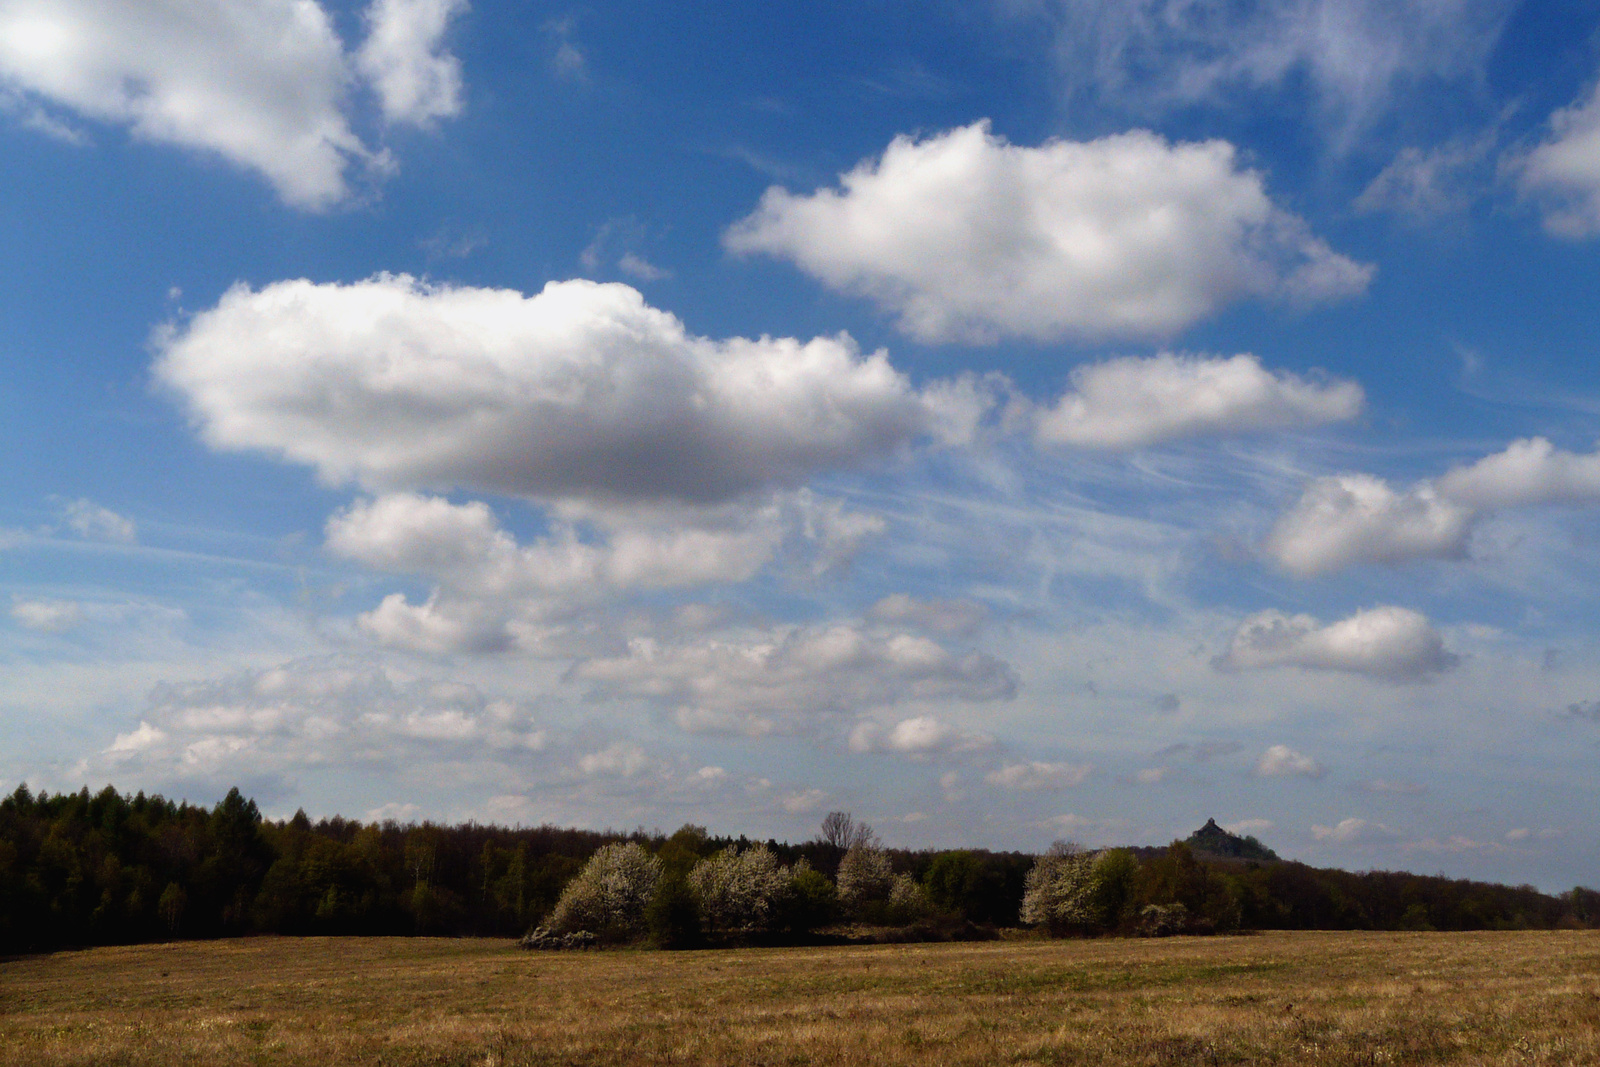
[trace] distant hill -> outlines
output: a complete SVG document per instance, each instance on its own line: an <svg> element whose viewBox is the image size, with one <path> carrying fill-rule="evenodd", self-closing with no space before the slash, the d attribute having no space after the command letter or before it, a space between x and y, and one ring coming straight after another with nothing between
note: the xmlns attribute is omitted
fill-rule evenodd
<svg viewBox="0 0 1600 1067"><path fill-rule="evenodd" d="M1225 830L1212 819L1208 819L1205 825L1187 838L1186 843L1197 852L1219 857L1266 861L1276 861L1281 858L1252 835L1241 837Z"/></svg>

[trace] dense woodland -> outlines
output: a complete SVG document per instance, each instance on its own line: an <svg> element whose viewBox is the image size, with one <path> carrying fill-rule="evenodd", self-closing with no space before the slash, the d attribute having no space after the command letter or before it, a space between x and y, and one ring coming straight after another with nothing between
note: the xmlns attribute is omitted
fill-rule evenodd
<svg viewBox="0 0 1600 1067"><path fill-rule="evenodd" d="M606 846L631 844L653 871L648 935L663 945L706 943L719 933L703 901L716 873L714 859L762 858L769 876L780 878L772 911L742 933L780 940L807 940L843 922L901 928L903 936L979 936L1026 922L1063 934L1206 932L1283 928L1456 930L1600 925L1600 893L1581 888L1555 897L1536 890L1395 872L1346 872L1248 856L1204 833L1162 849L1075 851L1057 848L1045 856L977 850L909 851L878 848L868 828L833 815L816 839L797 844L712 837L699 828L623 833L478 825L368 824L342 819L269 821L236 789L213 808L106 790L34 796L25 785L0 802L0 954L62 947L253 934L483 935L517 937L549 919L568 888ZM839 892L861 882L862 857L880 864L886 879L881 899Z"/></svg>

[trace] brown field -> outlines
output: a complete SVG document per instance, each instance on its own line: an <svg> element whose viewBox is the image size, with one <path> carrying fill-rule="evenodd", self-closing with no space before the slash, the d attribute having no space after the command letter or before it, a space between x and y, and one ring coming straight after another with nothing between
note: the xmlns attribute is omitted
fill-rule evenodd
<svg viewBox="0 0 1600 1067"><path fill-rule="evenodd" d="M647 1064L788 1065L815 1064L1600 1064L1600 931L1460 934L1278 933L1239 938L986 943L701 952L524 953L503 941L273 938L90 950L0 962L0 1064L305 1064L464 1065Z"/></svg>

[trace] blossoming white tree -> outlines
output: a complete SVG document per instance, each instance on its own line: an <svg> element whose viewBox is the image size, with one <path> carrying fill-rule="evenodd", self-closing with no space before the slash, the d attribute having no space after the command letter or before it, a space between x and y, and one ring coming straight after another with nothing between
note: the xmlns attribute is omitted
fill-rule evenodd
<svg viewBox="0 0 1600 1067"><path fill-rule="evenodd" d="M791 872L779 863L774 853L762 843L740 851L735 846L725 849L699 862L689 874L689 883L698 898L702 914L713 932L732 933L752 933L767 930L790 892Z"/></svg>
<svg viewBox="0 0 1600 1067"><path fill-rule="evenodd" d="M549 927L557 933L569 933L584 930L616 936L634 936L643 931L646 907L661 877L661 861L635 842L610 844L597 850L580 873L567 884L548 920Z"/></svg>

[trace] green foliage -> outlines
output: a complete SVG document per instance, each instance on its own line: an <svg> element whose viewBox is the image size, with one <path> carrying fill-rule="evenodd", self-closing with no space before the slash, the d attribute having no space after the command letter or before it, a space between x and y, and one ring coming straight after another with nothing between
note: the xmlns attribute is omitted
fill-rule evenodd
<svg viewBox="0 0 1600 1067"><path fill-rule="evenodd" d="M753 842L714 837L692 824L671 835L596 833L561 828L366 824L340 818L269 820L236 789L212 808L115 790L37 795L22 785L0 801L0 953L249 933L519 936L552 912L564 892L601 848L630 843L661 867L661 885L626 929L665 943L701 926L698 911L690 923L683 896L696 863L733 845L740 856L758 850ZM1058 919L1061 932L1215 932L1236 929L1502 929L1600 925L1600 893L1583 887L1552 897L1527 886L1500 886L1399 872L1350 872L1218 856L1177 843L1167 849L1098 852L1073 895L1075 920ZM870 922L907 922L930 907L945 916L998 925L1016 924L1034 856L980 852L890 852L861 837L871 829L851 822L856 847L842 854L829 842L760 845L784 879L764 920L765 936L799 936L849 915ZM840 886L828 879L837 864Z"/></svg>
<svg viewBox="0 0 1600 1067"><path fill-rule="evenodd" d="M645 910L645 921L651 942L660 949L684 949L698 947L703 941L701 927L702 920L698 897L682 873L669 873L664 875Z"/></svg>
<svg viewBox="0 0 1600 1067"><path fill-rule="evenodd" d="M779 925L795 934L804 934L836 921L840 913L840 905L837 890L833 882L802 858L793 868L786 906Z"/></svg>

